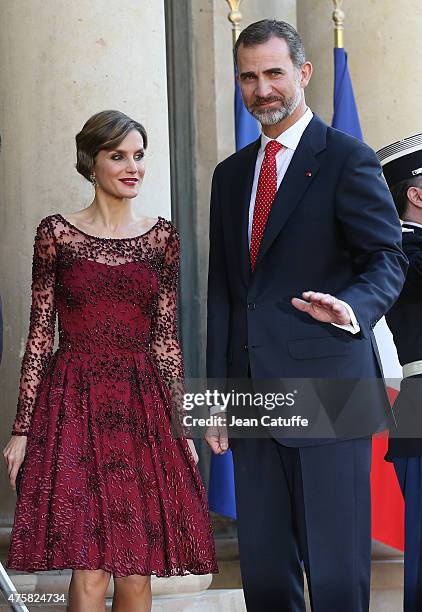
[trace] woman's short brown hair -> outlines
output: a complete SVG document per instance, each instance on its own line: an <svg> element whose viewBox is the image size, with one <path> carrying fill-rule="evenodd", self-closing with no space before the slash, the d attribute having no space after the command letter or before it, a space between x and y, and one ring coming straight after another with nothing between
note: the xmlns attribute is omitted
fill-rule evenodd
<svg viewBox="0 0 422 612"><path fill-rule="evenodd" d="M95 114L87 120L82 129L76 136L77 157L76 170L89 181L93 171L96 155L102 150L113 150L122 142L129 132L135 129L142 135L144 149L146 149L148 142L146 130L142 125L121 112L113 110L106 110Z"/></svg>

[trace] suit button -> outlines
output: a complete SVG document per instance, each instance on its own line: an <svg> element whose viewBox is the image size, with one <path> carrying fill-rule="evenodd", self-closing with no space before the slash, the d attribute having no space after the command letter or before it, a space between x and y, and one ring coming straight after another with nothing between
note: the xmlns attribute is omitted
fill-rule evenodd
<svg viewBox="0 0 422 612"><path fill-rule="evenodd" d="M248 349L248 345L245 344L243 348L244 348L245 351L249 350Z"/></svg>
<svg viewBox="0 0 422 612"><path fill-rule="evenodd" d="M256 304L253 302L249 303L248 302L247 308L250 310L254 310L256 308Z"/></svg>

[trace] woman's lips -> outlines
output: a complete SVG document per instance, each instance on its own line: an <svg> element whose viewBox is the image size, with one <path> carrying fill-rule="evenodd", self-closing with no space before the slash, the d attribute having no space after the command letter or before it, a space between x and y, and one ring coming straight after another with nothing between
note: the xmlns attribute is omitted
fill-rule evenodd
<svg viewBox="0 0 422 612"><path fill-rule="evenodd" d="M131 179L127 178L129 179L118 179L126 185L131 186L137 185L138 179Z"/></svg>

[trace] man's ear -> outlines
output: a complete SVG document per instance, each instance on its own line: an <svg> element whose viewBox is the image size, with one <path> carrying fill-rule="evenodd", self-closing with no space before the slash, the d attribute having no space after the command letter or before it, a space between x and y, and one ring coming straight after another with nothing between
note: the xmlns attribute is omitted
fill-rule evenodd
<svg viewBox="0 0 422 612"><path fill-rule="evenodd" d="M308 61L303 64L302 65L300 69L301 73L301 85L304 89L307 86L310 80L313 71L313 67L311 63L311 62Z"/></svg>
<svg viewBox="0 0 422 612"><path fill-rule="evenodd" d="M422 187L419 187L413 186L408 188L407 193L407 197L410 203L419 208L422 209Z"/></svg>

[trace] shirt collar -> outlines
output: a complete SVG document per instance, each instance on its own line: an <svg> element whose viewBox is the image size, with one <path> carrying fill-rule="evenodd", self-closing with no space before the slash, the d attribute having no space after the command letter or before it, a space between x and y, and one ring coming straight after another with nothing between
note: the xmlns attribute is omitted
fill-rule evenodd
<svg viewBox="0 0 422 612"><path fill-rule="evenodd" d="M308 106L305 113L291 126L275 139L286 148L294 150L296 149L298 145L303 133L314 115ZM272 139L263 133L261 135L261 143L260 152L264 151L267 144Z"/></svg>
<svg viewBox="0 0 422 612"><path fill-rule="evenodd" d="M414 226L422 229L422 224L416 222L406 221L402 221L402 226L408 226L406 225L413 226Z"/></svg>

